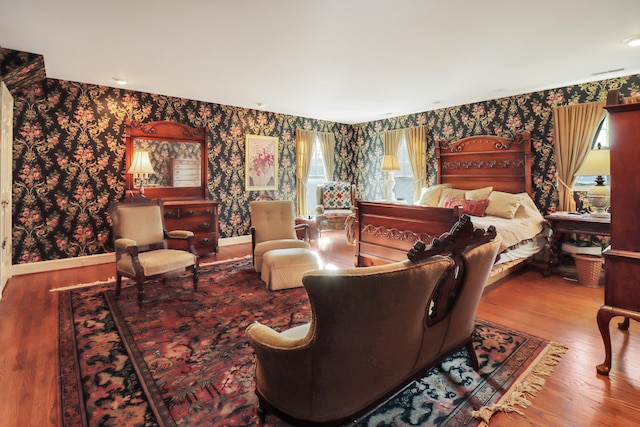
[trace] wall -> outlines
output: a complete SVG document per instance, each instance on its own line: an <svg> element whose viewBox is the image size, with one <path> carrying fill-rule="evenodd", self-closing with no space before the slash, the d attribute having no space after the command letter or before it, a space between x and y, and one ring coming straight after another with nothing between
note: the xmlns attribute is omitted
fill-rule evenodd
<svg viewBox="0 0 640 427"><path fill-rule="evenodd" d="M15 102L14 141L13 236L14 264L66 258L112 252L112 245L107 212L109 203L124 196L124 123L127 118L144 121L173 120L192 126L207 126L210 131L209 162L209 190L211 198L220 201L220 228L222 238L247 234L250 223L248 204L258 193L244 192L244 143L246 134L277 136L279 140L279 189L271 194L278 199L295 199L295 128L302 128L334 133L336 137L336 178L355 182L361 199L380 199L383 195L384 176L381 170L383 130L420 125L429 125L428 155L432 158L435 152L434 140L454 140L471 135L486 134L505 136L526 130L531 132L534 142L534 183L535 201L542 210L554 209L556 202L552 115L553 106L604 99L609 89L620 87L624 96L640 93L640 75L626 77L525 94L354 125L349 125L217 104L59 80L23 78L28 84L15 84L12 90ZM428 169L430 180L435 181L432 163ZM5 63L1 71L4 77L11 72Z"/></svg>
<svg viewBox="0 0 640 427"><path fill-rule="evenodd" d="M541 91L403 116L395 118L354 125L355 140L353 146L357 167L354 172L360 197L367 199L381 198L383 192L382 185L384 178L381 169L384 131L426 124L430 129L427 147L430 164L427 172L431 183L435 183L435 141L451 141L470 136L487 134L505 137L525 131L531 132L533 143L533 189L535 202L542 211L555 210L558 200L555 184L556 172L555 168L553 122L552 110L556 106L605 100L609 89L620 89L624 96L640 94L640 75L624 77Z"/></svg>
<svg viewBox="0 0 640 427"><path fill-rule="evenodd" d="M349 126L324 121L159 95L52 79L46 79L13 91L15 101L13 187L13 264L27 263L112 252L113 248L108 215L109 202L123 198L125 183L125 120L129 118L142 121L173 120L192 126L207 126L209 130L209 192L212 199L220 201L220 229L222 237L246 235L250 226L249 203L260 193L244 191L244 147L246 134L274 136L279 137L279 189L271 194L277 199L295 199L295 128L302 128L335 133L337 153L349 153L352 136ZM336 177L349 180L349 155L338 155L336 159Z"/></svg>

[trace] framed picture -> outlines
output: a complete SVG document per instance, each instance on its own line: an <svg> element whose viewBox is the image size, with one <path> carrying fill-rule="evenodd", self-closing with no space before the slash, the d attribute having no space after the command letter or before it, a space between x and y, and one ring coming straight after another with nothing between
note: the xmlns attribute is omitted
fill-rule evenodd
<svg viewBox="0 0 640 427"><path fill-rule="evenodd" d="M277 190L278 168L278 137L272 137L253 135L246 135L245 156L245 181L246 191L267 190Z"/></svg>

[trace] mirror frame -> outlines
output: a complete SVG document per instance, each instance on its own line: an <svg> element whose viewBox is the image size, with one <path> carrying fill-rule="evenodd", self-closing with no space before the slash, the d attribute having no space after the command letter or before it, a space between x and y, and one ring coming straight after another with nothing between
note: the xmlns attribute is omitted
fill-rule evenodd
<svg viewBox="0 0 640 427"><path fill-rule="evenodd" d="M166 141L177 143L183 142L200 144L201 150L201 179L200 186L188 187L144 187L145 196L149 198L169 199L208 199L208 191L207 187L208 177L208 127L193 128L177 122L169 121L143 122L127 119L125 135L126 145L126 165L125 169L126 181L126 197L139 195L139 187L135 187L135 180L132 174L127 173L133 160L134 146L135 139Z"/></svg>

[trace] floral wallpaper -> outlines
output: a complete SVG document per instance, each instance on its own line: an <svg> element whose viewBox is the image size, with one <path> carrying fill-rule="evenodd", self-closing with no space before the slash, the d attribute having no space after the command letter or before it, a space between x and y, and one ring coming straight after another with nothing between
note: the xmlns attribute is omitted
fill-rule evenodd
<svg viewBox="0 0 640 427"><path fill-rule="evenodd" d="M555 185L556 172L555 167L553 123L553 108L562 105L600 101L604 101L609 90L620 89L623 96L640 95L640 75L629 76L519 95L403 116L354 126L355 141L352 145L356 161L355 175L359 197L366 199L381 198L384 193L384 177L381 169L384 131L426 124L430 130L427 144L428 166L427 174L431 183L435 183L435 141L452 141L475 135L494 135L506 137L526 131L531 133L533 144L533 197L539 209L544 212L557 210L558 196Z"/></svg>
<svg viewBox="0 0 640 427"><path fill-rule="evenodd" d="M429 125L428 155L432 160L435 154L434 140L453 140L472 135L487 134L506 136L526 130L531 132L534 143L534 182L535 200L541 210L554 210L556 202L552 117L553 106L604 99L610 88L620 88L624 96L640 93L639 75L514 96L354 125L348 125L264 111L80 83L43 78L44 73L31 65L40 62L31 54L3 49L5 60L0 68L2 75L21 76L11 83L5 80L14 97L13 232L13 262L17 264L97 254L114 251L108 214L109 202L123 198L125 183L125 122L127 118L142 121L173 120L192 126L207 126L209 130L208 187L210 198L220 202L220 231L223 238L248 234L250 223L248 203L263 191L245 192L245 134L278 137L278 189L267 192L277 199L295 199L295 128L334 133L336 140L336 169L333 179L357 183L358 198L373 199L383 197L384 176L380 169L383 155L383 130L420 125ZM435 181L432 162L428 168L430 180ZM29 66L28 73L20 68Z"/></svg>

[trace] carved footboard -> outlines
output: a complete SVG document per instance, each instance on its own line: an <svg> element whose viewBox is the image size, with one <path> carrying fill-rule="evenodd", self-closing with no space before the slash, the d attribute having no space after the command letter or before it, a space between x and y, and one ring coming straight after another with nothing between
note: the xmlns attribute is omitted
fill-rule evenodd
<svg viewBox="0 0 640 427"><path fill-rule="evenodd" d="M418 239L428 243L443 233L448 232L458 219L457 212L449 208L430 207L363 201L357 200L356 205L356 219L355 223L356 239L356 266L367 266L384 264L407 259L407 253Z"/></svg>

